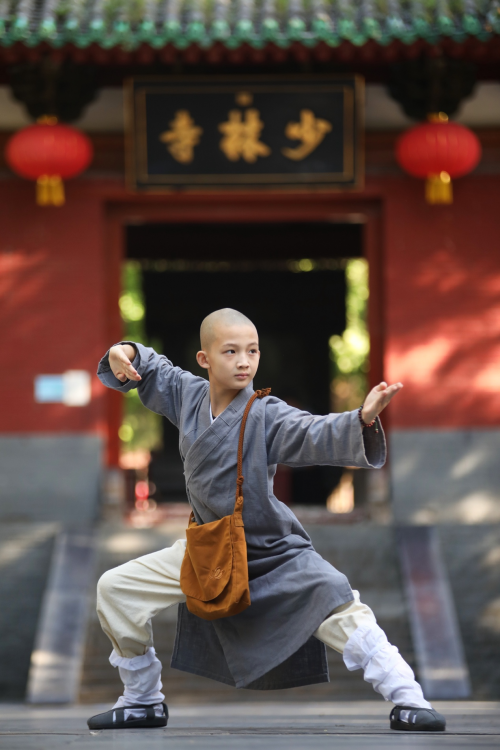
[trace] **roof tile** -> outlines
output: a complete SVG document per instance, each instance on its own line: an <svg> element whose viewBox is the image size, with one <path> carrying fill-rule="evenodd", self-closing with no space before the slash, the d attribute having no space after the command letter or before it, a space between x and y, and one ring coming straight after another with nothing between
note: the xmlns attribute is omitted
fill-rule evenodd
<svg viewBox="0 0 500 750"><path fill-rule="evenodd" d="M218 41L233 49L246 42L257 48L271 40L284 48L298 41L310 47L322 41L333 47L346 40L360 46L371 40L383 45L397 39L408 45L420 38L433 43L444 37L463 42L468 36L484 40L500 32L500 0L0 0L0 45L9 46L18 41L33 47L43 41L57 47L72 42L83 48L95 43L105 48L121 45L131 50L147 42L156 48L172 43L178 48L184 48L194 42L205 48Z"/></svg>

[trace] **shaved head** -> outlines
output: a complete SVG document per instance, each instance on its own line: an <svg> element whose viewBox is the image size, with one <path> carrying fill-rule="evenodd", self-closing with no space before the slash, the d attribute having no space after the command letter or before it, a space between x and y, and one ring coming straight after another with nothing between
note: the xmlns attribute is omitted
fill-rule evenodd
<svg viewBox="0 0 500 750"><path fill-rule="evenodd" d="M255 330L255 326L250 319L241 313L231 308L225 308L213 312L204 319L201 325L200 332L201 348L206 351L216 339L222 329L237 326L252 326Z"/></svg>

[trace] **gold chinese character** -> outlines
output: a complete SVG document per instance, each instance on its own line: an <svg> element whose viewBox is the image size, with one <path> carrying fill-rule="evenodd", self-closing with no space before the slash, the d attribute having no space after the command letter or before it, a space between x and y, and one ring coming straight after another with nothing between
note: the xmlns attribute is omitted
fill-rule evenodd
<svg viewBox="0 0 500 750"><path fill-rule="evenodd" d="M194 146L199 144L203 129L195 125L193 120L187 110L180 110L176 112L175 117L169 124L171 129L160 134L160 140L165 143L170 145L167 146L169 152L175 160L181 163L189 163L193 161L194 155Z"/></svg>
<svg viewBox="0 0 500 750"><path fill-rule="evenodd" d="M230 110L228 121L219 125L219 129L224 135L220 142L220 148L229 160L236 161L241 158L250 163L255 162L258 156L268 156L272 150L265 144L259 141L260 134L265 124L260 120L260 112L255 109L250 109L245 112L245 119L242 121L242 112L238 110Z"/></svg>
<svg viewBox="0 0 500 750"><path fill-rule="evenodd" d="M316 118L313 112L307 109L302 109L300 115L300 123L289 122L285 130L285 134L289 139L302 141L303 144L294 149L288 148L283 148L282 152L287 158L298 161L303 159L309 155L323 140L326 134L332 130L332 124L323 119Z"/></svg>

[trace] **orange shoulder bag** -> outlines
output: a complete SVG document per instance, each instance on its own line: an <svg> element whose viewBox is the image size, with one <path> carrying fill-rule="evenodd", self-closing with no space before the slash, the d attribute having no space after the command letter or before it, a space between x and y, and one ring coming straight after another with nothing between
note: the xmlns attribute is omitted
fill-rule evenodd
<svg viewBox="0 0 500 750"><path fill-rule="evenodd" d="M246 421L251 407L256 398L261 398L269 394L272 389L264 389L255 392L249 400L243 414L239 436L237 463L236 500L233 513L216 521L198 525L192 511L186 532L187 546L181 569L180 578L181 589L186 596L187 607L190 612L205 620L213 620L231 616L240 613L251 605L248 576L247 548L242 513L244 501L242 487L244 479L242 472L243 444Z"/></svg>

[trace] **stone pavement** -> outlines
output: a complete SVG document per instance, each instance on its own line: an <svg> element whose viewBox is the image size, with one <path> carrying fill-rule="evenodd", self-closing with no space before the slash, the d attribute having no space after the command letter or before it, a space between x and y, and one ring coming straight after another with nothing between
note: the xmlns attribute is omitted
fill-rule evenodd
<svg viewBox="0 0 500 750"><path fill-rule="evenodd" d="M448 717L447 733L429 734L394 732L389 729L388 721L389 705L382 702L279 703L270 701L249 704L171 705L169 726L165 729L88 732L85 718L104 709L108 706L79 706L55 708L0 704L0 749L5 750L57 750L61 748L104 750L113 748L154 750L168 746L168 750L234 750L316 750L385 750L389 748L423 748L427 750L459 748L500 748L500 702L437 702L435 707Z"/></svg>

